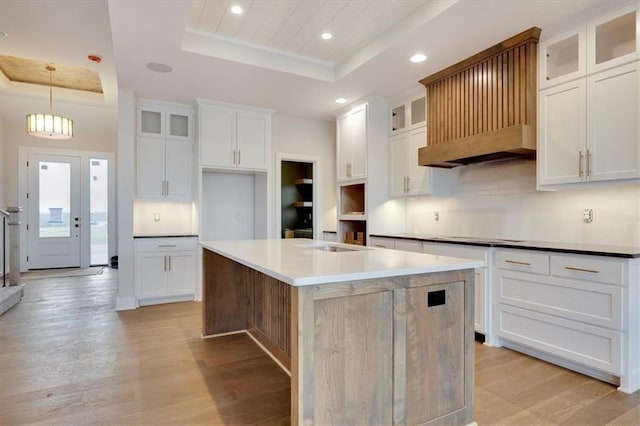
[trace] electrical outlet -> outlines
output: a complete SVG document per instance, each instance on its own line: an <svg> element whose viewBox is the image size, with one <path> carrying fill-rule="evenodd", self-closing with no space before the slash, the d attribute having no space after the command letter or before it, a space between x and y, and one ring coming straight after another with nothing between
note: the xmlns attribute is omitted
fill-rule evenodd
<svg viewBox="0 0 640 426"><path fill-rule="evenodd" d="M433 218L435 222L439 221L439 213L438 211L434 211L433 214Z"/></svg>
<svg viewBox="0 0 640 426"><path fill-rule="evenodd" d="M154 216L154 220L155 222L159 222L160 220L160 215L159 213L155 213Z"/></svg>
<svg viewBox="0 0 640 426"><path fill-rule="evenodd" d="M587 223L591 223L593 220L593 209L590 209L587 208L583 209L583 222Z"/></svg>

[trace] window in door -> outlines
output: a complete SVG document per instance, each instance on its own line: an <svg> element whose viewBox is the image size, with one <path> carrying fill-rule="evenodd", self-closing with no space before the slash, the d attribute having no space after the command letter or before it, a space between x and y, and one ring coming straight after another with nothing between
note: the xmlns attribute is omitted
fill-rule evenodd
<svg viewBox="0 0 640 426"><path fill-rule="evenodd" d="M90 192L90 244L91 250L90 265L108 265L108 254L108 159L90 158L89 188Z"/></svg>

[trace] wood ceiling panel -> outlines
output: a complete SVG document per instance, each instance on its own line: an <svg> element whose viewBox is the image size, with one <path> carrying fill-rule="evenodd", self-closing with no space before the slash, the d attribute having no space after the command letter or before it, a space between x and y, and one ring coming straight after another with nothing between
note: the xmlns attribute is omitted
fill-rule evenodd
<svg viewBox="0 0 640 426"><path fill-rule="evenodd" d="M266 16L260 28L255 33L251 42L264 46L271 47L271 41L279 29L283 24L299 5L302 2L294 1L280 0L282 1L277 1L275 5L268 16Z"/></svg>
<svg viewBox="0 0 640 426"><path fill-rule="evenodd" d="M17 82L49 86L51 76L51 85L56 87L98 93L103 93L99 73L93 70L67 65L55 64L51 64L57 69L51 74L46 68L49 62L3 55L0 55L0 70L9 80Z"/></svg>
<svg viewBox="0 0 640 426"><path fill-rule="evenodd" d="M322 5L323 1L309 1L304 3L303 7L301 3L298 6L278 30L275 35L271 40L270 47L284 50L288 44L290 40L295 39L300 31L311 22L313 22L313 17Z"/></svg>
<svg viewBox="0 0 640 426"><path fill-rule="evenodd" d="M254 1L246 15L242 20L238 29L234 35L234 38L241 41L248 41L253 42L254 35L262 25L266 16L270 14L276 3L275 1Z"/></svg>
<svg viewBox="0 0 640 426"><path fill-rule="evenodd" d="M242 2L241 4L244 10L244 14L236 15L230 11L230 7L236 3L232 2L229 2L217 30L217 34L234 39L234 36L237 32L243 20L252 13L252 7L253 1Z"/></svg>
<svg viewBox="0 0 640 426"><path fill-rule="evenodd" d="M205 0L205 5L202 11L200 19L196 28L199 31L213 33L217 33L218 28L224 16L228 13L229 5L229 1L211 1Z"/></svg>
<svg viewBox="0 0 640 426"><path fill-rule="evenodd" d="M303 27L295 37L289 40L286 49L311 56L316 57L310 53L316 51L312 46L314 42L321 43L325 45L336 42L334 41L327 42L319 38L320 34L326 31L333 32L333 28L329 24L334 18L344 7L348 2L345 0L337 0L333 1L324 1L319 9L318 9L309 23Z"/></svg>
<svg viewBox="0 0 640 426"><path fill-rule="evenodd" d="M194 0L189 22L189 28L197 29L201 20L203 12L205 8L206 4L206 0Z"/></svg>

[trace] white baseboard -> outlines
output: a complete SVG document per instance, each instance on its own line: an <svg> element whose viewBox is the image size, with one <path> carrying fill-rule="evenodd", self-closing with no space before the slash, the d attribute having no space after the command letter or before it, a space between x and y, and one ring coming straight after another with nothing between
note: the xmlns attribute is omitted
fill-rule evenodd
<svg viewBox="0 0 640 426"><path fill-rule="evenodd" d="M131 297L123 298L118 296L116 301L116 305L115 310L117 311L132 310L137 308L137 305L135 297Z"/></svg>

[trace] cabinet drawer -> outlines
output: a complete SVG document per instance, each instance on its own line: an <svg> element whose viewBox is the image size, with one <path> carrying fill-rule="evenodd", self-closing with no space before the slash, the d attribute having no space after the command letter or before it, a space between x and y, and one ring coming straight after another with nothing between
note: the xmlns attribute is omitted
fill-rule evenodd
<svg viewBox="0 0 640 426"><path fill-rule="evenodd" d="M197 239L189 237L185 238L182 237L178 238L143 238L135 240L135 246L136 252L163 252L181 250L195 250L197 246Z"/></svg>
<svg viewBox="0 0 640 426"><path fill-rule="evenodd" d="M473 247L457 244L434 243L426 242L423 245L423 252L425 253L437 255L454 257L477 260L486 261L487 257L488 248Z"/></svg>
<svg viewBox="0 0 640 426"><path fill-rule="evenodd" d="M551 274L556 276L582 280L595 281L609 284L624 285L624 263L615 259L607 259L584 256L585 257L553 255L551 258Z"/></svg>
<svg viewBox="0 0 640 426"><path fill-rule="evenodd" d="M617 375L621 375L621 333L552 316L504 305L497 305L496 319L498 325L497 333L499 337L530 347L536 350L548 353L586 366Z"/></svg>
<svg viewBox="0 0 640 426"><path fill-rule="evenodd" d="M423 243L418 240L411 240L399 239L395 241L395 249L403 251L422 253L423 251Z"/></svg>
<svg viewBox="0 0 640 426"><path fill-rule="evenodd" d="M545 254L541 254L514 250L502 250L500 249L496 251L495 258L495 265L499 268L545 275L549 275L549 256Z"/></svg>
<svg viewBox="0 0 640 426"><path fill-rule="evenodd" d="M380 237L370 237L370 245L374 247L391 249L395 249L395 240L390 238Z"/></svg>
<svg viewBox="0 0 640 426"><path fill-rule="evenodd" d="M585 282L519 273L517 272L503 271L498 274L495 298L498 302L594 325L622 330L622 288L598 283Z"/></svg>

